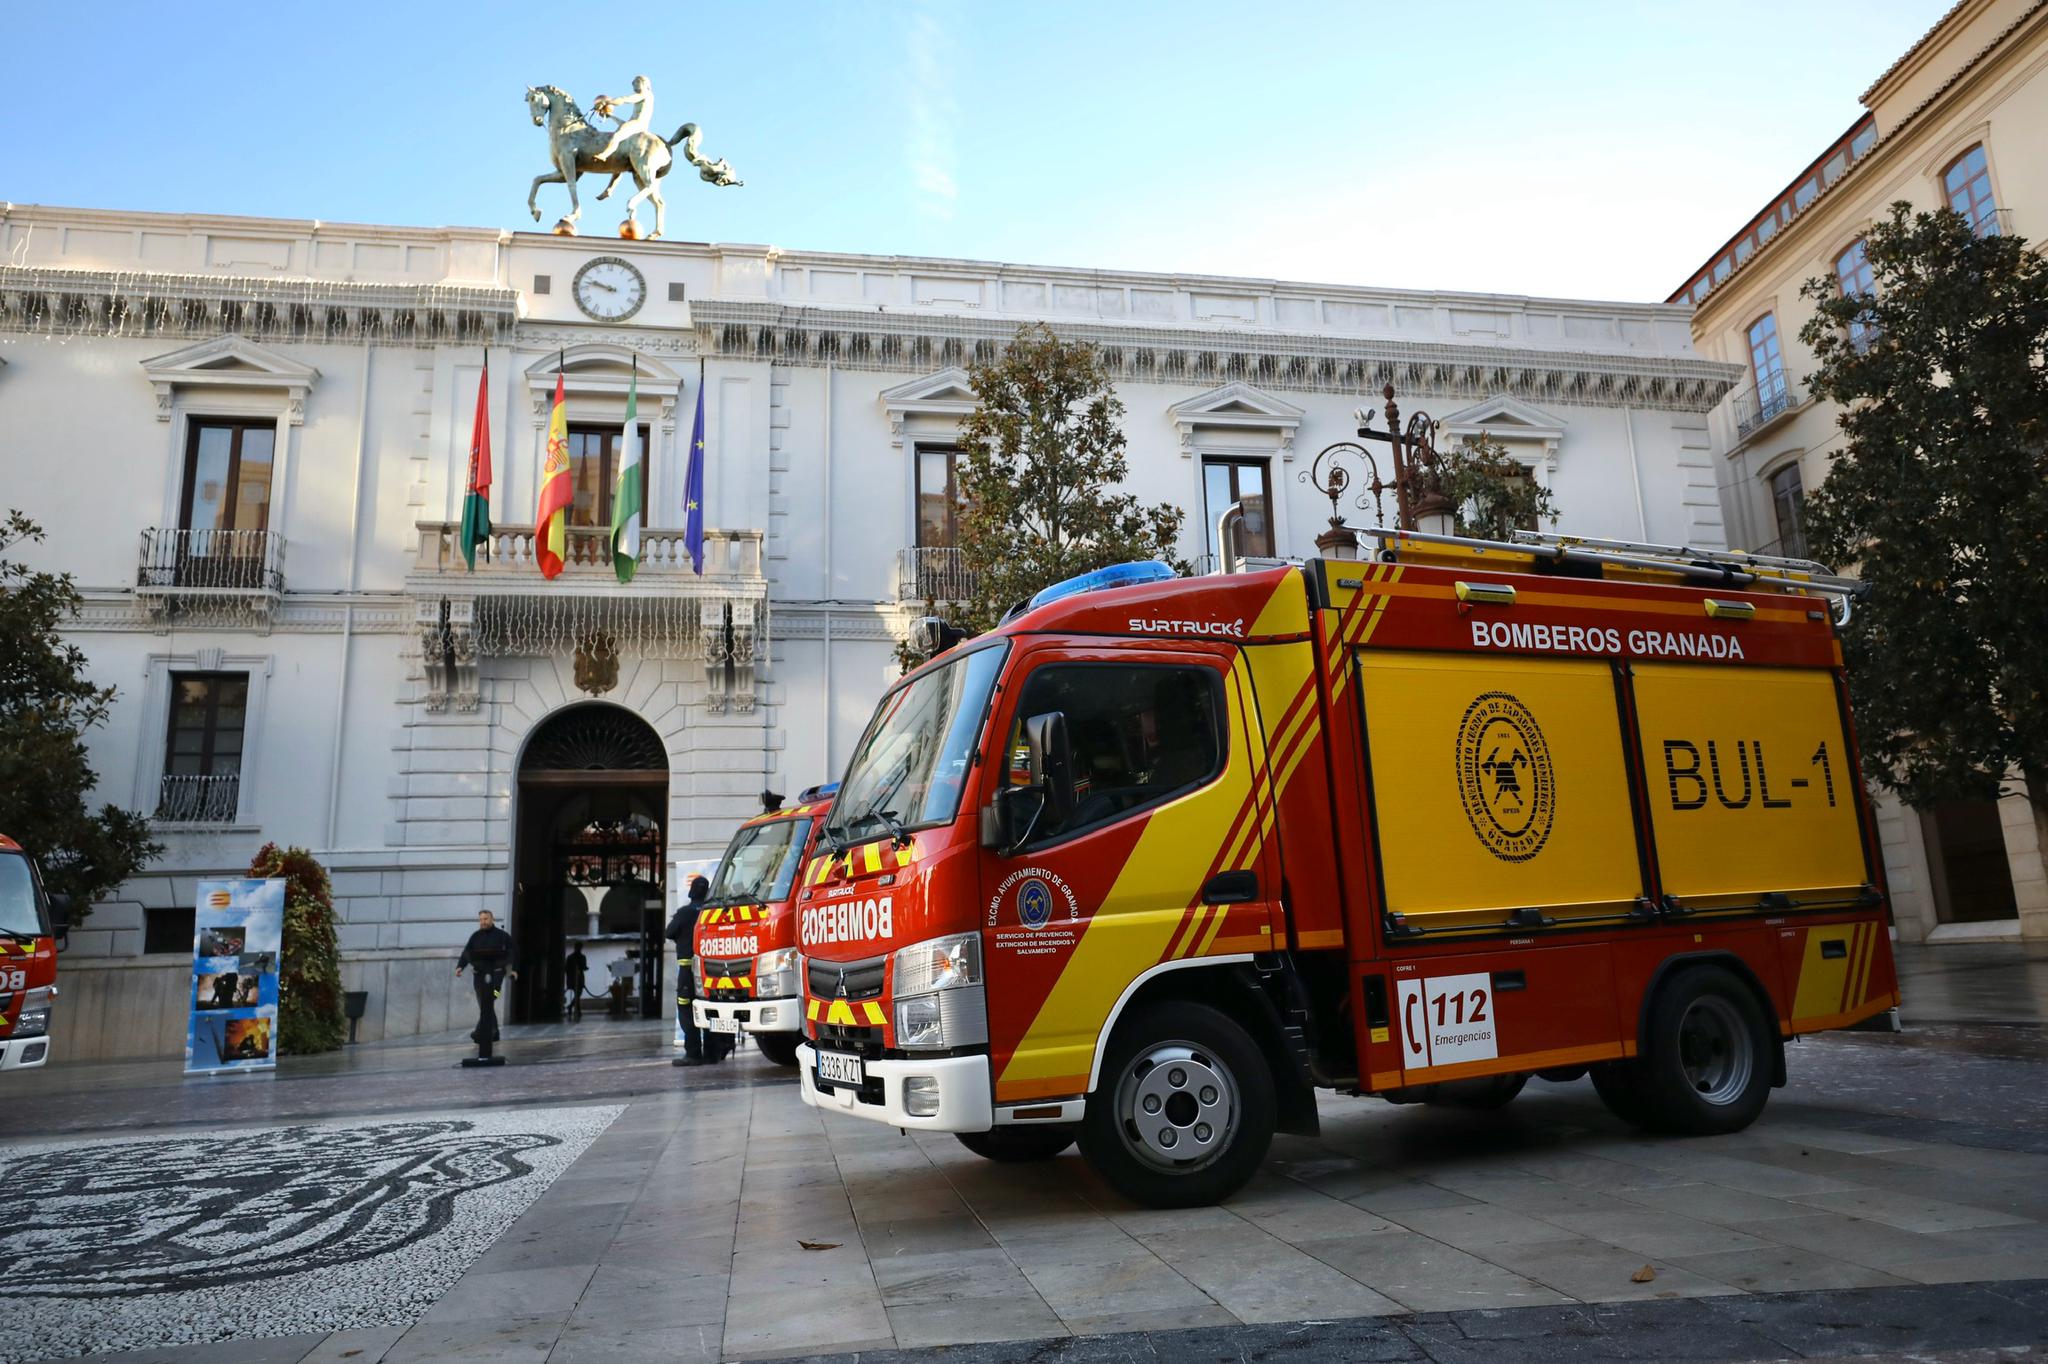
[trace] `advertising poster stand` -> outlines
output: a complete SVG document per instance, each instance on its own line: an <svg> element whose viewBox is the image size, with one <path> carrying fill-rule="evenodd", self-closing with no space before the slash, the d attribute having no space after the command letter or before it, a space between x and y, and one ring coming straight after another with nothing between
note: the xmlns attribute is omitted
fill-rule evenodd
<svg viewBox="0 0 2048 1364"><path fill-rule="evenodd" d="M275 1071L285 881L281 879L202 880L197 888L193 972L185 1050L185 1073L193 1076Z"/></svg>

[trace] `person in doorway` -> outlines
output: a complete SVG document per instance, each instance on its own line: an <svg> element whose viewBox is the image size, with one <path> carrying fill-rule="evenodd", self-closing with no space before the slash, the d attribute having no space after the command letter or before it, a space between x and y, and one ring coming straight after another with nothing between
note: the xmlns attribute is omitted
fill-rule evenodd
<svg viewBox="0 0 2048 1364"><path fill-rule="evenodd" d="M698 917L710 892L709 882L703 875L696 875L689 884L687 898L670 919L663 935L675 943L678 968L677 1003L679 1025L683 1033L685 1054L676 1064L687 1066L703 1065L707 1060L704 1031L695 1024L692 1003L695 996L694 961L694 931Z"/></svg>
<svg viewBox="0 0 2048 1364"><path fill-rule="evenodd" d="M587 977L588 963L580 943L573 943L564 964L565 980L569 995L567 1015L571 1021L580 1021L582 1014L582 1003Z"/></svg>
<svg viewBox="0 0 2048 1364"><path fill-rule="evenodd" d="M478 913L478 928L469 938L458 959L455 974L459 980L465 968L474 967L473 987L478 1004L479 1020L472 1036L486 1056L499 1035L496 1002L507 974L516 981L518 973L510 968L514 941L509 934L496 926L492 911L484 910Z"/></svg>

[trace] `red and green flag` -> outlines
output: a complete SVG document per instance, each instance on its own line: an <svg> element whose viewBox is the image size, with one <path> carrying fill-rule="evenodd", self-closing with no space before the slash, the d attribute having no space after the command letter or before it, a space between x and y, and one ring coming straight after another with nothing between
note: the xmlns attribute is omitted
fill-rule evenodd
<svg viewBox="0 0 2048 1364"><path fill-rule="evenodd" d="M467 491L463 505L461 546L469 571L474 571L475 546L488 543L491 533L489 502L492 475L488 418L488 354L486 350L483 371L479 383L469 456Z"/></svg>

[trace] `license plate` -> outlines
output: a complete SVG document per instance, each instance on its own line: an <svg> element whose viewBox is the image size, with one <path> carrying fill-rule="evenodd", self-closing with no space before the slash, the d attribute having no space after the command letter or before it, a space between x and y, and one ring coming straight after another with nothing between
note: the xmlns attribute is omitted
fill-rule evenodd
<svg viewBox="0 0 2048 1364"><path fill-rule="evenodd" d="M707 1031L716 1033L735 1034L739 1031L739 1026L736 1018L711 1016L707 1018L705 1026Z"/></svg>
<svg viewBox="0 0 2048 1364"><path fill-rule="evenodd" d="M817 1066L818 1076L821 1081L844 1084L858 1087L864 1083L864 1065L861 1056L825 1051L820 1051L817 1056Z"/></svg>

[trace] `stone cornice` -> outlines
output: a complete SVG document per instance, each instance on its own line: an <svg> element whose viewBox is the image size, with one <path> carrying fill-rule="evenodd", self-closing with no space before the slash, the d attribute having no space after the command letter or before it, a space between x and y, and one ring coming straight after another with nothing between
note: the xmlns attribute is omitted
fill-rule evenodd
<svg viewBox="0 0 2048 1364"><path fill-rule="evenodd" d="M155 337L203 337L227 331L262 340L370 341L396 345L487 344L509 336L521 313L517 291L490 285L364 283L318 279L0 266L0 330L35 334Z"/></svg>
<svg viewBox="0 0 2048 1364"><path fill-rule="evenodd" d="M204 617L178 623L179 630L199 629L254 634L305 633L337 633L342 630L347 607L355 608L350 630L358 634L403 634L413 627L413 608L410 598L394 594L286 593L264 623ZM162 633L168 627L128 590L86 590L76 615L63 628L68 632Z"/></svg>
<svg viewBox="0 0 2048 1364"><path fill-rule="evenodd" d="M1699 412L1711 410L1740 379L1742 367L1702 359L1543 349L1512 343L1466 344L1232 329L1059 321L1061 335L1099 346L1114 375L1124 381L1216 385L1238 380L1267 389L1355 396L1391 383L1412 401L1428 398L1477 399L1504 392L1537 403L1640 407ZM1016 319L949 314L923 315L718 299L693 302L693 318L708 354L784 363L912 373L993 360L1016 332Z"/></svg>

